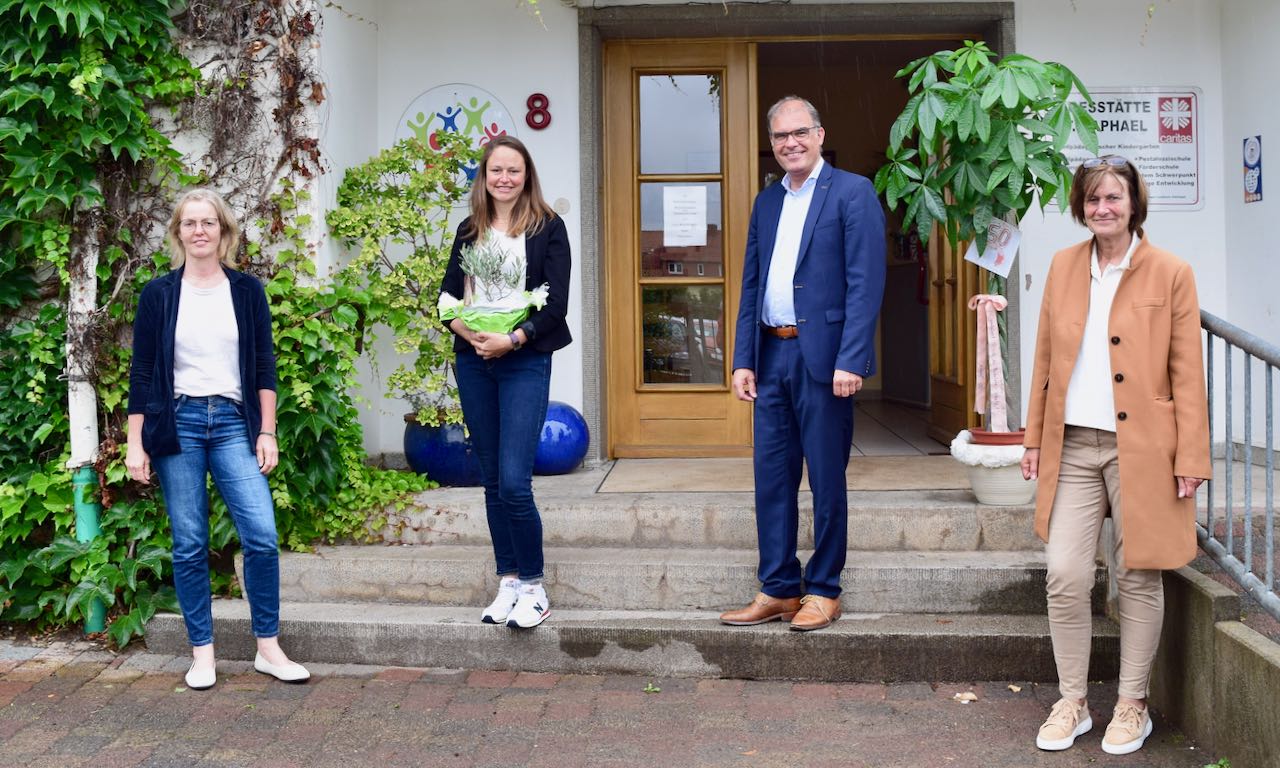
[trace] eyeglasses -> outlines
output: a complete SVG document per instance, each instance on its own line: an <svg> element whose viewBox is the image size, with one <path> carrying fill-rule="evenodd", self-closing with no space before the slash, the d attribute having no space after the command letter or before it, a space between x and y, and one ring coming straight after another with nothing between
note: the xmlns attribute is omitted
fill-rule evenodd
<svg viewBox="0 0 1280 768"><path fill-rule="evenodd" d="M180 228L184 231L194 231L197 227L201 228L205 231L211 231L220 229L220 222L216 219L205 219L201 220L185 219L180 221Z"/></svg>
<svg viewBox="0 0 1280 768"><path fill-rule="evenodd" d="M1122 167L1130 164L1130 160L1118 155L1108 155L1103 157L1096 157L1087 159L1082 162L1082 167L1088 169L1096 168L1105 164L1114 167Z"/></svg>
<svg viewBox="0 0 1280 768"><path fill-rule="evenodd" d="M821 126L816 124L815 125L796 129L791 131L775 132L770 132L769 137L772 144L778 145L786 143L789 137L794 138L798 141L805 141L812 132Z"/></svg>

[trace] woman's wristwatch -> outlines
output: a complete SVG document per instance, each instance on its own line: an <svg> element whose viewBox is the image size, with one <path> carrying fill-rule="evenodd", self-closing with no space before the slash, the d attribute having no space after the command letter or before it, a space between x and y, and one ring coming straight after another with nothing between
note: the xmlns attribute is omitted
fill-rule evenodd
<svg viewBox="0 0 1280 768"><path fill-rule="evenodd" d="M508 337L513 344L512 350L515 351L519 350L522 346L522 344L514 331L508 333Z"/></svg>

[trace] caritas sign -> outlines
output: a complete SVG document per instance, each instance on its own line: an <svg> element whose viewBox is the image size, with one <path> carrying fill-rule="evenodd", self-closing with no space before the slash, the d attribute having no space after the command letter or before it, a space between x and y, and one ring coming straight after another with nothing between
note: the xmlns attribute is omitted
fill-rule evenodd
<svg viewBox="0 0 1280 768"><path fill-rule="evenodd" d="M1130 88L1089 88L1095 104L1079 103L1091 112L1098 126L1099 155L1116 154L1130 159L1141 171L1149 189L1149 208L1153 210L1197 210L1203 207L1203 196L1199 105L1201 93L1199 88L1134 87ZM1073 167L1092 156L1074 135L1063 151Z"/></svg>

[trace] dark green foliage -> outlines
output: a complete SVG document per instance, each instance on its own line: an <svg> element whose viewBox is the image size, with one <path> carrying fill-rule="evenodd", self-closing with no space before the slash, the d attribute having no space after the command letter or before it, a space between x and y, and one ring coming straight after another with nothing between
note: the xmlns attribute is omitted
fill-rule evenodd
<svg viewBox="0 0 1280 768"><path fill-rule="evenodd" d="M158 0L0 0L0 618L44 628L79 623L95 597L107 606L111 640L123 646L157 610L174 609L168 524L157 489L127 481L123 460L131 325L139 289L166 268L168 258L153 251L175 188L195 182L152 116L196 96L201 76L175 47L170 14L182 5ZM368 508L379 510L426 484L421 477L367 468L350 384L368 296L343 285L319 289L300 283L297 274L311 269L292 204L299 195L286 183L262 200L245 200L242 209L271 211L273 219L247 253L249 270L265 279L275 324L280 382L279 435L283 462L270 478L282 543L297 549L319 540L368 537ZM97 466L102 506L101 537L89 543L76 542L72 487L66 465L69 452L65 351L67 289L77 268L72 235L85 230L87 220L97 230L99 311L89 341L102 438ZM227 567L236 541L229 515L215 493L210 523L214 591L225 594L234 589ZM245 8L235 4L201 6L202 13L242 12L259 21L283 13L276 2L262 0ZM274 115L282 124L300 107L295 97ZM289 141L285 152L306 153L310 143ZM288 28L305 37L313 27L300 22ZM295 157L285 157L279 167L299 167Z"/></svg>
<svg viewBox="0 0 1280 768"><path fill-rule="evenodd" d="M886 164L876 174L875 185L892 209L905 202L904 230L914 225L922 241L928 241L935 223L943 228L953 248L962 240L976 239L979 251L984 249L990 220L1011 213L1019 221L1037 198L1042 208L1055 197L1064 211L1072 175L1062 151L1074 129L1087 149L1097 152L1095 123L1085 108L1071 99L1074 89L1086 100L1090 99L1084 85L1069 68L1054 62L1041 62L1021 54L1009 54L995 62L993 52L982 42L965 41L962 47L914 60L895 75L908 80L909 101L891 128Z"/></svg>

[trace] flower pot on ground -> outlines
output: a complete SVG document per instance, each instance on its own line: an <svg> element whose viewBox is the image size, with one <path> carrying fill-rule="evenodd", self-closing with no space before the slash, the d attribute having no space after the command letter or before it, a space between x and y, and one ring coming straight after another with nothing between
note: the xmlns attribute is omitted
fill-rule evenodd
<svg viewBox="0 0 1280 768"><path fill-rule="evenodd" d="M476 486L481 484L480 466L462 424L419 424L414 414L405 414L404 451L406 460L412 470L444 486Z"/></svg>
<svg viewBox="0 0 1280 768"><path fill-rule="evenodd" d="M951 443L951 455L967 467L971 487L979 503L1002 506L1017 506L1029 504L1034 498L1036 490L1036 482L1023 479L1020 464L1025 450L1021 444L1009 445L981 445L973 443L970 431L962 430Z"/></svg>

